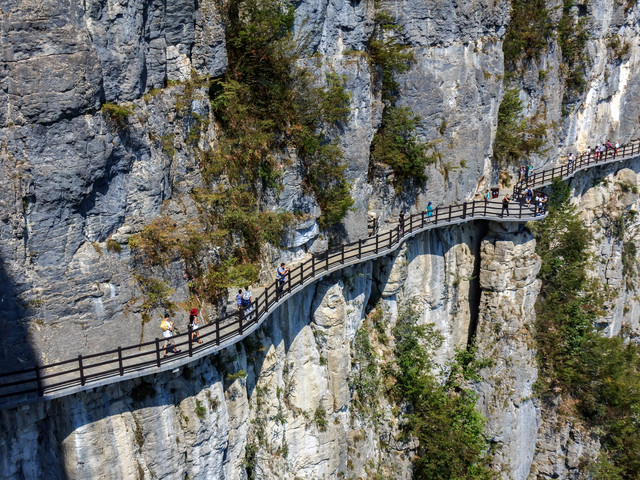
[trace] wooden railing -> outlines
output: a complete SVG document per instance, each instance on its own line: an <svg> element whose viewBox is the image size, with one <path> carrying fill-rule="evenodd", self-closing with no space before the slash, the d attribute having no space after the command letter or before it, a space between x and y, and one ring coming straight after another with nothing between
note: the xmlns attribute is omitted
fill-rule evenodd
<svg viewBox="0 0 640 480"><path fill-rule="evenodd" d="M513 189L514 197L521 197L528 186L533 189L543 187L551 184L554 179L564 179L569 178L579 171L596 166L603 165L633 158L640 155L640 143L636 142L622 146L617 149L614 147L598 154L594 152L581 154L572 161L560 166L536 172L523 179L516 184Z"/></svg>
<svg viewBox="0 0 640 480"><path fill-rule="evenodd" d="M546 214L546 202L540 211L533 205L513 202L505 213L501 201L477 200L454 205L436 207L432 213L423 212L411 215L391 229L316 255L289 271L283 284L272 283L254 300L252 312L243 313L235 311L216 319L198 330L202 343L194 342L190 330L172 337L176 347L182 351L165 358L164 339L157 338L151 341L78 357L50 364L14 371L0 373L0 407L4 408L43 398L55 398L98 386L172 369L225 348L243 339L254 330L285 300L311 283L339 269L388 254L409 238L423 231L480 219L508 222L519 222L542 219ZM533 173L528 182L519 182L514 190L514 196L520 195L527 185L536 188L549 184L555 178L565 178L586 167L627 159L640 154L640 145L622 146L617 156L610 152L597 159L583 155L577 158L573 164Z"/></svg>

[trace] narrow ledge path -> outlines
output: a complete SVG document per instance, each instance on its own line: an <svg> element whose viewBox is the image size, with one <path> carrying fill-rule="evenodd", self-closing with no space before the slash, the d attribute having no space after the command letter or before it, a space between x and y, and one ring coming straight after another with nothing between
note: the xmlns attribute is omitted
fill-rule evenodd
<svg viewBox="0 0 640 480"><path fill-rule="evenodd" d="M611 149L597 157L585 154L578 156L572 163L534 172L514 185L513 196L514 201L509 207L508 215L503 215L501 201L477 200L436 208L429 217L425 211L406 217L402 226L398 224L388 230L316 255L290 270L280 295L275 282L265 287L255 300L253 312L243 316L236 310L199 328L201 343L192 342L189 331L172 337L181 352L164 358L163 339L127 346L104 352L82 356L59 362L0 374L0 410L38 401L55 399L98 387L174 369L215 353L240 341L252 333L279 307L294 295L313 283L338 270L390 254L407 240L422 232L477 220L519 223L541 220L547 216L546 208L538 213L534 207L521 201L526 188L538 189L549 185L556 179L567 179L586 169L640 157L640 142L636 142L616 149Z"/></svg>

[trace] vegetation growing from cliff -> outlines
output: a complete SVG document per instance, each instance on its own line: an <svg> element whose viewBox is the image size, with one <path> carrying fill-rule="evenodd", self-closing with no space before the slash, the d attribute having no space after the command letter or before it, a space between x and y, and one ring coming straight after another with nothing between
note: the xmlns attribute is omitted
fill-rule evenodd
<svg viewBox="0 0 640 480"><path fill-rule="evenodd" d="M293 7L280 0L233 0L226 4L225 18L229 64L224 77L212 80L192 72L190 80L177 86L176 113L185 123L185 143L199 160L204 186L191 192L200 216L188 224L179 226L167 216L160 217L130 239L129 245L132 249L139 276L151 277L163 267L180 258L184 260L192 294L198 302L205 300L213 302L231 286L252 284L256 281L261 248L266 242L278 246L287 227L298 213L267 210L264 204L265 191L276 192L281 188L282 167L295 155L301 160L305 190L315 196L322 212L319 222L324 228L339 223L353 205L341 150L334 139L349 115L350 96L345 87L345 77L331 72L317 80L309 71L300 67L302 46L297 46L292 34ZM193 109L206 98L197 97L208 86L210 101L218 123L216 148L210 151L199 148L210 119ZM175 154L173 133L162 137L162 149L170 155Z"/></svg>
<svg viewBox="0 0 640 480"><path fill-rule="evenodd" d="M572 13L575 5L575 0L564 0L563 5L563 13L558 25L558 43L562 51L562 60L561 71L564 75L566 88L563 103L566 104L576 100L578 96L584 92L587 84L585 75L588 59L586 49L586 45L588 38L588 33L586 29L587 23L587 19L585 16L576 18Z"/></svg>
<svg viewBox="0 0 640 480"><path fill-rule="evenodd" d="M476 409L477 395L464 386L464 382L474 376L482 365L474 361L473 352L458 352L446 379L442 384L432 373L435 367L431 353L441 345L442 338L431 325L416 325L417 312L410 307L400 313L394 335L396 339L394 375L396 380L394 392L398 401L408 401L412 408L406 417L408 430L420 442L414 462L414 478L427 480L434 479L488 479L497 477L486 464L488 443L483 434L485 420Z"/></svg>
<svg viewBox="0 0 640 480"><path fill-rule="evenodd" d="M407 108L390 106L385 109L380 128L373 139L371 149L371 158L373 162L380 162L390 166L398 182L398 186L409 180L418 185L423 184L428 178L425 172L426 165L435 162L435 156L428 156L428 146L417 139L416 128L419 118Z"/></svg>
<svg viewBox="0 0 640 480"><path fill-rule="evenodd" d="M562 62L560 66L560 73L565 82L565 90L563 100L564 106L577 100L586 87L585 75L588 59L586 52L586 43L588 39L587 24L587 17L580 14L580 10L576 5L575 0L563 0L562 7L562 13L558 22L553 20L544 0L511 0L511 22L508 27L503 46L506 71L514 72L521 68L523 61L537 61L555 37L562 54Z"/></svg>
<svg viewBox="0 0 640 480"><path fill-rule="evenodd" d="M427 179L425 168L436 161L436 154L428 155L432 145L419 142L416 129L421 119L412 113L409 108L395 106L399 86L394 75L406 72L414 60L413 54L397 40L396 34L400 27L391 16L383 12L378 12L375 17L376 25L373 35L369 43L370 60L379 76L382 97L385 104L382 116L382 123L372 140L371 149L371 164L370 175L372 175L377 163L388 165L393 172L395 190L401 192L405 186L420 187Z"/></svg>
<svg viewBox="0 0 640 480"><path fill-rule="evenodd" d="M505 58L505 63L511 71L515 70L517 62L523 59L538 59L542 53L546 50L548 43L554 32L554 25L544 0L511 0L511 20L503 44L503 50Z"/></svg>
<svg viewBox="0 0 640 480"><path fill-rule="evenodd" d="M102 105L101 109L102 113L108 117L113 123L119 131L127 125L130 116L134 113L135 105L132 104L128 105L121 105L109 102L107 102Z"/></svg>
<svg viewBox="0 0 640 480"><path fill-rule="evenodd" d="M417 325L418 311L411 306L400 309L397 325L388 333L382 310L378 307L371 312L357 333L353 346L355 368L351 383L354 394L354 407L364 418L375 421L380 415L378 398L384 394L403 411L403 433L419 441L414 462L414 478L423 480L438 479L487 479L495 477L487 465L488 444L484 436L484 419L476 409L477 396L464 385L469 380L478 380L477 373L487 362L476 361L474 349L458 351L454 360L447 365L445 377L441 378L435 373L437 369L432 353L442 345L442 337L433 325Z"/></svg>
<svg viewBox="0 0 640 480"><path fill-rule="evenodd" d="M593 327L602 307L601 290L587 275L590 262L589 246L592 241L591 233L583 226L569 202L569 188L562 182L555 182L550 199L550 212L547 218L532 227L537 239L537 251L543 260L539 276L542 281L541 295L537 307L536 337L541 373L538 384L543 397L563 396L567 405L575 405L574 414L598 431L605 454L595 469L599 478L631 480L640 477L640 438L637 434L640 424L640 346L626 342L620 337L606 338Z"/></svg>
<svg viewBox="0 0 640 480"><path fill-rule="evenodd" d="M323 226L330 226L340 221L353 204L345 174L345 164L333 134L348 119L350 96L345 89L345 79L337 74L327 74L324 86L317 86L315 78L307 71L298 66L305 46L296 45L292 30L294 16L293 7L280 0L231 0L226 8L226 30L229 65L224 77L213 83L211 90L213 107L222 128L217 151L205 169L212 175L225 174L236 185L244 184L255 185L260 180L263 188L276 187L282 162L293 149L301 160L306 189L314 193L322 210L320 222Z"/></svg>
<svg viewBox="0 0 640 480"><path fill-rule="evenodd" d="M493 150L494 157L500 166L517 165L530 155L543 153L548 125L542 122L538 122L534 119L530 120L523 118L522 112L523 108L518 89L514 88L505 91L498 113L498 123Z"/></svg>

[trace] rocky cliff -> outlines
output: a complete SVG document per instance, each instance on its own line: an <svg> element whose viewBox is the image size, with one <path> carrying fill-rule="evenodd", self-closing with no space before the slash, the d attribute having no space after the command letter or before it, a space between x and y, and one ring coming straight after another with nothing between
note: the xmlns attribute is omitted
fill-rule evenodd
<svg viewBox="0 0 640 480"><path fill-rule="evenodd" d="M1 412L3 478L247 478L374 478L410 478L416 443L399 435L403 420L393 399L381 398L374 416L357 409L353 383L362 359L355 342L358 331L366 331L376 357L391 357L394 343L386 344L404 304L418 305L420 323L434 325L444 339L434 355L441 368L474 337L479 356L494 359L473 385L495 451L491 465L506 478L579 478L584 461L596 459L599 445L589 432L538 401L532 388L538 374L531 331L538 288L535 242L528 232L478 222L417 236L395 256L332 275L291 299L252 337L221 354L180 370L43 404ZM168 230L180 232L206 228L197 223L204 207L197 194L208 183L202 167L220 139L220 121L211 105L210 82L227 70L226 4L209 1L51 1L5 0L0 7L0 325L6 337L0 356L4 365L27 366L36 361L45 363L157 337L157 322L145 323L143 313L155 318L166 306L150 303L129 240L158 218L169 219ZM638 130L638 9L634 2L545 2L551 21L568 19L585 30L584 57L568 57L567 37L550 35L538 56L505 63L504 42L519 1L347 2L297 2L292 30L304 53L300 60L318 80L331 73L340 74L349 97L349 116L335 136L342 152L354 205L337 228L322 229L318 200L305 186L301 160L292 151L282 163L279 187L263 192L263 209L298 213L280 244L261 247L259 279L269 281L278 262L294 262L335 242L365 237L369 211L384 224L395 219L401 208L419 212L430 200L441 206L470 198L499 181L500 169L492 155L502 96L507 88L517 88L525 116L547 124L545 149L530 156L536 166L553 165L561 155L597 142L636 139ZM608 285L607 307L599 321L607 335L638 336L635 278L638 198L638 165L632 162L581 173L572 183L574 200L585 223L595 232L593 276ZM370 45L383 12L398 26L385 34L413 54L408 69L397 74L397 104L418 114L417 137L430 144L436 161L425 168L428 180L418 189L395 190L389 169L371 176L370 144L382 121L384 104L379 67L371 62ZM198 297L186 259L175 255L144 273L166 283L166 299L181 309ZM206 321L226 310L224 297L199 302ZM221 261L219 250L200 250L196 262L206 266ZM571 69L582 72L585 84L578 91L570 87ZM381 312L385 326L376 328L370 312ZM515 174L516 164L502 169Z"/></svg>

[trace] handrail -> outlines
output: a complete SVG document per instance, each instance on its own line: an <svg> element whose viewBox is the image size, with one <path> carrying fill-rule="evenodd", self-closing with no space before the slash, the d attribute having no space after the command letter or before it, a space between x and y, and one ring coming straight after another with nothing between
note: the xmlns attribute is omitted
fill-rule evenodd
<svg viewBox="0 0 640 480"><path fill-rule="evenodd" d="M540 211L536 206L523 203L511 204L505 218L501 202L483 199L435 208L432 213L422 212L411 215L387 231L376 234L315 255L290 270L284 283L272 282L256 298L251 311L245 314L237 311L229 313L199 328L201 343L193 343L190 326L187 332L171 337L180 352L164 359L163 339L156 338L152 341L91 354L42 366L38 365L28 369L0 373L0 409L46 398L55 398L102 385L172 369L237 343L255 330L279 305L306 286L327 275L343 268L386 255L395 250L406 240L424 231L480 219L511 222L539 220L546 216L546 202ZM526 181L517 182L514 188L514 198L520 197L526 187L538 188L550 184L554 178L568 178L577 171L589 167L628 159L640 154L640 142L622 147L622 155L606 152L597 158L582 154L572 164L533 173ZM65 366L65 370L57 371L59 366Z"/></svg>
<svg viewBox="0 0 640 480"><path fill-rule="evenodd" d="M584 170L593 166L600 166L632 158L640 154L640 142L636 141L618 148L613 147L609 148L604 152L584 152L568 163L563 165L535 172L518 181L513 188L514 197L520 197L527 188L539 188L550 185L554 180L559 178L566 179L571 177L577 172Z"/></svg>

